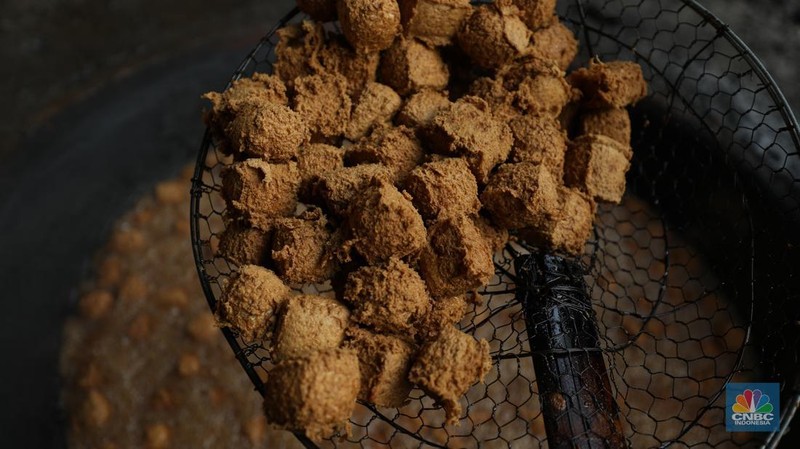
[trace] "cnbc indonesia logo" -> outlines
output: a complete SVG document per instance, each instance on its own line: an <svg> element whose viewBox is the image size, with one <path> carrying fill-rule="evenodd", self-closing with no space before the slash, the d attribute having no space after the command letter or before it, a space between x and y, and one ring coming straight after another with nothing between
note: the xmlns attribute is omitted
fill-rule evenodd
<svg viewBox="0 0 800 449"><path fill-rule="evenodd" d="M727 389L727 407L726 426L728 431L773 431L778 429L779 425L778 407L777 403L779 396L779 384L730 384Z"/></svg>

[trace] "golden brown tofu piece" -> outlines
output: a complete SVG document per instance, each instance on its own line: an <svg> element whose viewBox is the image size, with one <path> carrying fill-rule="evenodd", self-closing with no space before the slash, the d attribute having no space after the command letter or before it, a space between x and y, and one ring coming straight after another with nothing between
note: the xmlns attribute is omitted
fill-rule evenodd
<svg viewBox="0 0 800 449"><path fill-rule="evenodd" d="M292 90L293 95L292 107L307 125L314 142L334 142L343 135L350 120L351 108L351 100L348 94L347 80L342 74L325 74L296 78Z"/></svg>
<svg viewBox="0 0 800 449"><path fill-rule="evenodd" d="M396 124L415 128L429 124L433 119L437 113L450 107L450 102L446 94L433 89L423 89L410 97L396 116Z"/></svg>
<svg viewBox="0 0 800 449"><path fill-rule="evenodd" d="M388 168L380 164L365 164L352 167L345 167L322 174L312 187L312 195L314 204L324 205L328 212L339 217L345 217L352 201L356 198L369 186L373 179L389 180L391 172Z"/></svg>
<svg viewBox="0 0 800 449"><path fill-rule="evenodd" d="M439 404L444 407L448 424L456 424L462 412L460 400L473 384L483 380L492 367L488 342L484 340L477 341L471 336L460 331L453 326L447 326L442 330L437 339L425 344L421 349L409 372L409 380L421 388Z"/></svg>
<svg viewBox="0 0 800 449"><path fill-rule="evenodd" d="M578 53L578 41L572 31L561 22L555 21L552 25L538 30L533 33L532 38L533 43L530 49L531 53L537 57L555 62L561 71L566 71L575 59Z"/></svg>
<svg viewBox="0 0 800 449"><path fill-rule="evenodd" d="M404 126L395 127L386 126L375 129L370 136L362 140L347 150L346 159L352 164L364 164L377 163L385 165L391 174L391 179L398 182L403 181L414 168L423 161L425 155L422 145L413 130Z"/></svg>
<svg viewBox="0 0 800 449"><path fill-rule="evenodd" d="M295 78L316 74L319 69L319 62L317 56L325 42L325 32L322 24L304 20L302 23L289 25L279 29L276 33L279 39L275 49L276 60L273 66L274 73L289 86L293 85Z"/></svg>
<svg viewBox="0 0 800 449"><path fill-rule="evenodd" d="M563 109L572 99L572 89L564 77L564 72L557 67L554 62L536 58L531 55L505 67L500 71L499 76L503 81L506 89L514 93L514 102L517 108L528 114L541 115L549 114L554 117L558 117Z"/></svg>
<svg viewBox="0 0 800 449"><path fill-rule="evenodd" d="M376 80L380 57L380 53L364 53L353 51L342 35L332 34L325 46L320 49L318 55L319 62L326 71L343 75L348 80L348 92L353 98L357 98L367 83L372 82Z"/></svg>
<svg viewBox="0 0 800 449"><path fill-rule="evenodd" d="M300 218L292 218L275 221L271 250L271 257L277 273L287 282L296 284L313 283L321 283L332 278L337 267L334 255L337 246L340 242L338 237L328 224L328 220L319 209L311 209L302 214Z"/></svg>
<svg viewBox="0 0 800 449"><path fill-rule="evenodd" d="M345 152L341 149L337 147L325 144L308 144L299 150L297 160L297 165L302 180L303 188L300 189L305 192L320 176L332 171L342 168L344 165L344 158Z"/></svg>
<svg viewBox="0 0 800 449"><path fill-rule="evenodd" d="M648 86L644 78L641 66L633 62L625 61L615 61L607 63L591 61L588 68L581 68L571 73L568 78L570 83L582 91L583 95L583 106L589 108L622 108L636 103L647 95Z"/></svg>
<svg viewBox="0 0 800 449"><path fill-rule="evenodd" d="M209 100L212 105L211 109L206 113L204 118L206 123L218 137L223 137L225 128L231 120L236 117L247 105L259 105L267 103L286 106L288 102L285 85L277 76L260 73L254 73L252 77L242 78L233 82L230 87L223 92L208 92L202 98ZM223 150L231 151L227 145L223 145Z"/></svg>
<svg viewBox="0 0 800 449"><path fill-rule="evenodd" d="M478 97L462 97L447 110L439 113L430 124L421 130L426 142L435 152L446 155L462 156L467 162L471 170L480 184L485 184L493 168L506 160L513 144L513 136L508 125L494 118L487 103Z"/></svg>
<svg viewBox="0 0 800 449"><path fill-rule="evenodd" d="M413 206L409 197L403 194L389 182L377 179L354 200L348 218L348 226L352 240L348 243L371 264L385 262L394 257L402 258L417 255L426 244L426 232L422 217Z"/></svg>
<svg viewBox="0 0 800 449"><path fill-rule="evenodd" d="M623 108L610 108L606 109L596 109L583 111L578 117L578 135L597 134L609 137L626 146L631 146L631 138L632 128L630 116L627 110Z"/></svg>
<svg viewBox="0 0 800 449"><path fill-rule="evenodd" d="M345 329L349 326L350 311L345 306L332 298L315 295L301 295L288 298L281 308L273 341L272 355L275 361L280 361L300 357L317 352L336 349L343 342Z"/></svg>
<svg viewBox="0 0 800 449"><path fill-rule="evenodd" d="M423 252L420 262L420 270L431 294L436 298L442 298L461 295L486 285L494 274L494 268L490 244L484 237L470 217L462 216L440 218L429 229L429 245Z"/></svg>
<svg viewBox="0 0 800 449"><path fill-rule="evenodd" d="M530 227L539 228L545 226L554 220L560 206L557 187L562 184L555 179L546 167L528 162L521 163L502 165L492 177L481 196L481 201L484 207L489 213L493 222L507 229L520 229Z"/></svg>
<svg viewBox="0 0 800 449"><path fill-rule="evenodd" d="M633 153L631 148L609 137L596 134L592 134L579 137L570 143L566 159L565 181L568 186L575 187L587 193L597 201L619 203L622 199L626 186L626 176L630 166L630 162Z"/></svg>
<svg viewBox="0 0 800 449"><path fill-rule="evenodd" d="M391 258L386 265L363 267L349 274L344 291L344 300L353 307L353 321L376 332L412 336L415 331L415 324L430 311L431 299L424 282L418 273L404 262L396 258Z"/></svg>
<svg viewBox="0 0 800 449"><path fill-rule="evenodd" d="M552 117L547 115L542 116L526 115L519 117L511 122L510 126L514 135L514 144L510 158L510 162L529 162L546 166L558 181L563 178L565 157L567 149L567 137L566 132L562 130L558 121Z"/></svg>
<svg viewBox="0 0 800 449"><path fill-rule="evenodd" d="M233 212L246 220L253 226L265 230L270 228L272 219L289 216L294 213L297 203L297 192L300 182L300 178L296 163L292 162L285 164L270 164L260 159L248 159L225 168L222 173L222 195L229 207L229 212Z"/></svg>
<svg viewBox="0 0 800 449"><path fill-rule="evenodd" d="M360 95L354 106L349 124L347 126L345 136L348 139L355 141L365 136L373 129L377 126L381 126L391 122L395 114L400 108L402 104L402 98L390 87L379 83L369 82Z"/></svg>
<svg viewBox="0 0 800 449"><path fill-rule="evenodd" d="M227 125L224 131L228 147L232 153L240 154L263 159L269 162L279 163L288 161L296 156L298 148L308 142L310 136L309 129L301 116L285 106L272 103L249 104L240 109Z"/></svg>
<svg viewBox="0 0 800 449"><path fill-rule="evenodd" d="M592 236L594 218L596 210L596 205L590 196L578 190L565 187L559 187L559 198L562 205L559 216L548 226L544 228L521 230L519 236L531 243L544 246L552 250L566 253L572 255L577 256L582 254L586 243Z"/></svg>
<svg viewBox="0 0 800 449"><path fill-rule="evenodd" d="M268 336L274 324L274 319L278 309L290 294L290 289L271 271L265 268L252 265L245 265L232 277L229 284L225 288L217 307L216 315L221 325L235 329L244 341L248 342L260 340Z"/></svg>
<svg viewBox="0 0 800 449"><path fill-rule="evenodd" d="M401 95L406 96L426 88L437 90L442 90L447 86L450 76L448 67L437 50L429 47L417 40L400 37L382 54L379 75L382 82L390 86Z"/></svg>
<svg viewBox="0 0 800 449"><path fill-rule="evenodd" d="M336 20L337 18L336 0L297 0L298 9L307 14L313 19L320 22L327 22Z"/></svg>
<svg viewBox="0 0 800 449"><path fill-rule="evenodd" d="M477 65L486 69L495 69L502 66L524 53L529 46L531 33L522 20L516 7L501 3L494 3L476 7L473 12L466 20L457 37L458 44L462 51Z"/></svg>
<svg viewBox="0 0 800 449"><path fill-rule="evenodd" d="M502 79L498 79L486 77L482 77L473 81L470 85L468 91L468 95L475 96L484 99L489 105L495 118L501 122L508 123L521 115L521 111L514 106L514 94L506 89L503 83Z"/></svg>
<svg viewBox="0 0 800 449"><path fill-rule="evenodd" d="M407 37L416 38L432 46L444 46L453 44L454 37L461 27L464 21L473 11L469 0L399 0L402 21L404 32Z"/></svg>
<svg viewBox="0 0 800 449"><path fill-rule="evenodd" d="M418 341L428 341L436 339L444 329L460 322L466 314L469 306L466 299L465 295L458 295L434 300L431 312L425 315L418 325L417 336Z"/></svg>
<svg viewBox="0 0 800 449"><path fill-rule="evenodd" d="M501 2L510 3L518 7L522 18L526 25L532 30L537 30L541 28L547 27L558 21L556 14L556 0L501 0Z"/></svg>
<svg viewBox="0 0 800 449"><path fill-rule="evenodd" d="M401 30L401 16L399 6L396 0L338 0L338 16L343 34L353 47L360 52L367 53L382 51L389 47Z"/></svg>
<svg viewBox="0 0 800 449"><path fill-rule="evenodd" d="M241 221L234 220L227 224L225 231L220 235L219 254L228 261L238 266L249 265L265 265L269 259L269 252L271 244L271 230L264 230L252 227Z"/></svg>
<svg viewBox="0 0 800 449"><path fill-rule="evenodd" d="M496 226L488 219L481 215L476 216L478 217L474 217L474 221L477 228L484 238L489 244L493 254L503 249L509 240L509 234L507 230L501 227Z"/></svg>
<svg viewBox="0 0 800 449"><path fill-rule="evenodd" d="M302 433L311 439L316 441L333 436L337 432L347 432L349 427L347 423L354 410L361 383L358 357L355 351L347 349L338 349L311 353L305 356L280 362L270 371L270 375L265 383L264 410L268 423L277 428Z"/></svg>
<svg viewBox="0 0 800 449"><path fill-rule="evenodd" d="M395 336L377 334L358 327L351 327L347 332L348 337L345 346L356 351L360 362L361 380L360 399L381 407L399 407L403 405L413 387L408 380L408 373L416 351L409 343Z"/></svg>
<svg viewBox="0 0 800 449"><path fill-rule="evenodd" d="M480 203L478 197L478 184L468 165L462 158L445 158L438 161L429 162L414 169L406 180L406 191L412 196L414 205L426 220L432 220L438 217L474 214L480 209Z"/></svg>

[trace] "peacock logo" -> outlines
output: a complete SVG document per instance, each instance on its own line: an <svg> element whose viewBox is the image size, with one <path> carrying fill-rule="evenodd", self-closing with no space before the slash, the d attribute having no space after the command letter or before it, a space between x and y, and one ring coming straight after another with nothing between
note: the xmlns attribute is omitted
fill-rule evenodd
<svg viewBox="0 0 800 449"><path fill-rule="evenodd" d="M762 392L760 389L750 390L752 389L745 389L743 393L736 396L736 402L732 407L733 413L759 413L764 414L771 413L774 409L772 404L770 402L770 397Z"/></svg>
<svg viewBox="0 0 800 449"><path fill-rule="evenodd" d="M726 429L731 432L773 432L780 429L780 383L731 383L726 386L726 415L725 419Z"/></svg>

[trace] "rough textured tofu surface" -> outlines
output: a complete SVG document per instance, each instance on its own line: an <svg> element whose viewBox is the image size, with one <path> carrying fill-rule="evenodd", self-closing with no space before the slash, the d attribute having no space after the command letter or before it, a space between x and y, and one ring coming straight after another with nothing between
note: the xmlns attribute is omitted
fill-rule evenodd
<svg viewBox="0 0 800 449"><path fill-rule="evenodd" d="M426 232L422 217L414 207L409 197L403 194L388 181L376 180L354 200L348 219L348 228L352 239L350 243L359 254L370 264L385 262L394 257L402 258L418 254L426 244Z"/></svg>
<svg viewBox="0 0 800 449"><path fill-rule="evenodd" d="M285 164L271 164L259 159L248 159L225 168L222 172L222 196L226 200L230 213L247 221L253 226L263 229L270 229L273 218L289 217L294 211L298 201L298 191L301 179L296 163L292 162Z"/></svg>
<svg viewBox="0 0 800 449"><path fill-rule="evenodd" d="M354 410L361 383L358 357L355 351L347 349L336 349L320 352L316 352L300 357L283 361L274 366L265 384L264 410L268 423L275 427L303 433L311 439L317 441L332 436L338 432L348 433L349 427L347 422Z"/></svg>
<svg viewBox="0 0 800 449"><path fill-rule="evenodd" d="M429 243L420 260L420 270L433 297L441 298L453 296L476 290L487 283L494 274L491 244L476 226L472 218L466 216L444 217L429 227Z"/></svg>
<svg viewBox="0 0 800 449"><path fill-rule="evenodd" d="M444 158L440 160L429 162L414 169L406 181L406 191L411 195L415 206L426 220L432 220L442 216L448 216L467 215L477 213L480 208L480 203L478 197L478 184L466 161L460 158Z"/></svg>
<svg viewBox="0 0 800 449"><path fill-rule="evenodd" d="M279 308L289 295L290 290L273 272L262 267L250 265L240 267L238 274L234 275L226 287L218 304L216 314L221 325L231 327L239 333L244 341L256 341L268 336L274 323L274 319Z"/></svg>
<svg viewBox="0 0 800 449"><path fill-rule="evenodd" d="M403 261L392 257L386 265L363 267L348 275L343 297L353 310L353 320L363 326L373 329L378 332L391 333L408 336L414 334L418 322L431 310L431 299L424 281L416 271Z"/></svg>
<svg viewBox="0 0 800 449"><path fill-rule="evenodd" d="M272 357L277 361L291 359L319 351L334 349L340 346L344 338L344 332L349 323L350 313L347 307L332 298L315 295L300 295L291 297L285 301L281 308L273 341Z"/></svg>
<svg viewBox="0 0 800 449"><path fill-rule="evenodd" d="M568 186L579 188L598 201L616 203L620 202L625 191L626 185L626 175L630 167L631 148L618 142L612 138L596 134L591 134L578 137L571 143L567 154L565 180Z"/></svg>
<svg viewBox="0 0 800 449"><path fill-rule="evenodd" d="M619 108L632 105L647 95L647 84L644 79L641 66L633 62L625 61L615 61L607 63L592 61L588 67L579 69L571 73L568 78L570 83L582 91L584 96L583 105L589 108Z"/></svg>
<svg viewBox="0 0 800 449"><path fill-rule="evenodd" d="M560 183L545 167L528 162L523 162L515 164L503 164L492 177L481 196L481 201L485 208L491 215L494 222L507 229L520 229L530 227L541 228L547 226L557 216L560 205L558 198L558 187Z"/></svg>
<svg viewBox="0 0 800 449"><path fill-rule="evenodd" d="M460 399L472 385L482 380L492 367L488 343L485 339L479 341L451 326L446 326L437 338L422 347L409 373L409 380L435 399L445 410L448 425L457 423L462 411Z"/></svg>
<svg viewBox="0 0 800 449"><path fill-rule="evenodd" d="M412 389L412 385L408 380L408 375L416 350L414 346L406 341L395 336L378 334L358 327L353 327L347 330L347 341L344 346L353 349L357 352L360 364L361 378L361 387L358 398L382 407L399 407L403 405Z"/></svg>

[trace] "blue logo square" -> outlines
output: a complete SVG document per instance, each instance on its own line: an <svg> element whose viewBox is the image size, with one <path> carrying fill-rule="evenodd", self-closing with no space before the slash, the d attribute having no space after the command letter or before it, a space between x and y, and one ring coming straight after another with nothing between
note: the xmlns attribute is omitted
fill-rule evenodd
<svg viewBox="0 0 800 449"><path fill-rule="evenodd" d="M780 426L780 385L776 383L731 383L726 386L726 401L725 414L726 430L730 432L773 432L778 430Z"/></svg>

